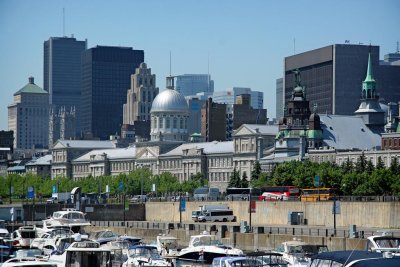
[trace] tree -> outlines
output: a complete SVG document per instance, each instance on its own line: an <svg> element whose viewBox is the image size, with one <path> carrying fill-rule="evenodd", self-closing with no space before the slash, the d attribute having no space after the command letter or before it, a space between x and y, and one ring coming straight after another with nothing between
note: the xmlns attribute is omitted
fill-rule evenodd
<svg viewBox="0 0 400 267"><path fill-rule="evenodd" d="M344 173L348 173L353 171L353 163L354 162L350 161L349 156L346 161L342 163L341 169L342 168L344 172Z"/></svg>
<svg viewBox="0 0 400 267"><path fill-rule="evenodd" d="M358 158L356 163L355 166L355 172L358 173L363 173L366 169L366 167L367 163L366 158L364 154L364 152L362 152L362 153L359 158Z"/></svg>
<svg viewBox="0 0 400 267"><path fill-rule="evenodd" d="M246 188L250 185L249 184L248 178L246 172L243 172L242 178L240 183L240 187L242 188Z"/></svg>
<svg viewBox="0 0 400 267"><path fill-rule="evenodd" d="M229 184L228 182L228 187L240 187L241 184L239 171L235 170L237 169L235 167L232 174L230 177Z"/></svg>
<svg viewBox="0 0 400 267"><path fill-rule="evenodd" d="M384 169L385 167L385 165L381 157L379 155L377 165L376 164L376 169Z"/></svg>
<svg viewBox="0 0 400 267"><path fill-rule="evenodd" d="M399 163L397 157L394 157L391 162L390 168L389 168L392 174L397 175L399 174L399 167L400 169Z"/></svg>
<svg viewBox="0 0 400 267"><path fill-rule="evenodd" d="M375 168L370 158L367 162L366 168L366 172L369 174L373 174L372 173L375 169Z"/></svg>
<svg viewBox="0 0 400 267"><path fill-rule="evenodd" d="M255 161L253 165L253 169L251 173L251 181L254 181L259 179L261 172L261 167L259 161Z"/></svg>

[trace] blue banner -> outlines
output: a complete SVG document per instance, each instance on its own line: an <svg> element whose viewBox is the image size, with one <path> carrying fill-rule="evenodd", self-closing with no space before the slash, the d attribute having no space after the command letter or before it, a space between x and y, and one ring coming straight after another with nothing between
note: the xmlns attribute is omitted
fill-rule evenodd
<svg viewBox="0 0 400 267"><path fill-rule="evenodd" d="M119 187L118 187L120 191L123 191L124 189L124 184L121 180L119 183Z"/></svg>
<svg viewBox="0 0 400 267"><path fill-rule="evenodd" d="M52 187L52 193L57 193L57 186L54 184Z"/></svg>
<svg viewBox="0 0 400 267"><path fill-rule="evenodd" d="M185 198L181 197L180 196L180 200L179 211L181 212L186 210L186 202Z"/></svg>
<svg viewBox="0 0 400 267"><path fill-rule="evenodd" d="M33 199L34 197L34 188L32 187L28 187L28 191L27 196L28 199Z"/></svg>

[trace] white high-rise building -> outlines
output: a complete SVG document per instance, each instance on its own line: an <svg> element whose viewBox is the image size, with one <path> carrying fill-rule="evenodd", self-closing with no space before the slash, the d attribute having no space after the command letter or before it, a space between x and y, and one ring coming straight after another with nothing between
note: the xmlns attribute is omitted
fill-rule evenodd
<svg viewBox="0 0 400 267"><path fill-rule="evenodd" d="M252 108L257 109L263 109L263 92L257 91L253 91L249 88L241 87L233 87L227 89L223 91L218 91L214 92L212 98L215 103L235 104L235 101L236 97L242 94L249 94L250 96L250 104Z"/></svg>

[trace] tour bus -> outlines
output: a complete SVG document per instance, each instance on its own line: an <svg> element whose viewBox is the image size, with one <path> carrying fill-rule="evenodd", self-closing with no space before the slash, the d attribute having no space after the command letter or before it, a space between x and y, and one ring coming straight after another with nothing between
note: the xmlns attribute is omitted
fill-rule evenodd
<svg viewBox="0 0 400 267"><path fill-rule="evenodd" d="M202 214L198 216L198 221L201 222L207 222L205 221L214 222L225 222L229 221L233 222L236 221L236 217L233 214L233 210L227 209L220 209L216 210L211 210L203 212Z"/></svg>
<svg viewBox="0 0 400 267"><path fill-rule="evenodd" d="M298 200L300 195L300 190L298 187L294 186L270 186L266 187L262 187L261 189L263 193L262 194L259 198L262 201L266 201L287 200Z"/></svg>
<svg viewBox="0 0 400 267"><path fill-rule="evenodd" d="M334 188L312 188L310 189L302 189L301 200L302 201L322 201L333 200L335 196L339 195L338 194L336 189Z"/></svg>
<svg viewBox="0 0 400 267"><path fill-rule="evenodd" d="M258 188L227 188L226 191L226 198L224 199L232 201L233 200L249 200L249 196L251 193L251 198L253 199L257 199L260 195L261 194L261 190Z"/></svg>
<svg viewBox="0 0 400 267"><path fill-rule="evenodd" d="M198 201L201 200L218 200L219 193L219 189L218 188L200 187L196 189L195 188L193 196L195 201L196 200Z"/></svg>

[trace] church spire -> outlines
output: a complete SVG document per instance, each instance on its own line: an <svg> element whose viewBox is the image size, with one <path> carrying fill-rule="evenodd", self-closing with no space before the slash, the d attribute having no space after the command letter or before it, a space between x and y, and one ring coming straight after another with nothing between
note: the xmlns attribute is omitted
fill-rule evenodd
<svg viewBox="0 0 400 267"><path fill-rule="evenodd" d="M365 99L376 98L376 82L373 76L372 66L371 53L369 53L368 64L366 77L362 85L362 97Z"/></svg>

